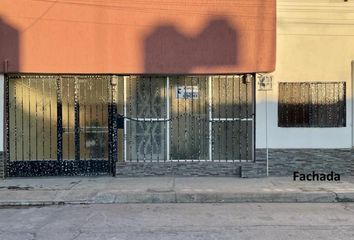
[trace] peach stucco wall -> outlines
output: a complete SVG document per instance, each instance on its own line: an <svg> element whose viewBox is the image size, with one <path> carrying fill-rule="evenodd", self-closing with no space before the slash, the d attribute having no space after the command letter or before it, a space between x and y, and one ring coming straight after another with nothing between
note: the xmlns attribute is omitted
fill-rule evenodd
<svg viewBox="0 0 354 240"><path fill-rule="evenodd" d="M138 0L123 0L119 1L107 0L0 0L0 72L72 73L107 73L128 74L151 73L188 73L192 74L215 73L269 72L274 70L275 62L275 0Z"/></svg>

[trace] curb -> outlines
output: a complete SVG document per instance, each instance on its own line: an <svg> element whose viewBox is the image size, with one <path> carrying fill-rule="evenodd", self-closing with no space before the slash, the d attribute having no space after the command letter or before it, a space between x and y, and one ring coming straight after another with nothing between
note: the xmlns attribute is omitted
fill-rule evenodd
<svg viewBox="0 0 354 240"><path fill-rule="evenodd" d="M264 193L244 192L240 193L206 192L180 192L170 191L172 192L156 193L142 192L120 193L109 192L103 193L98 193L91 197L81 197L81 199L70 199L70 193L57 199L49 200L42 200L38 199L34 200L0 200L0 207L41 206L66 205L77 205L100 204L143 204L190 203L333 203L354 202L354 192L343 193L327 192L294 192Z"/></svg>

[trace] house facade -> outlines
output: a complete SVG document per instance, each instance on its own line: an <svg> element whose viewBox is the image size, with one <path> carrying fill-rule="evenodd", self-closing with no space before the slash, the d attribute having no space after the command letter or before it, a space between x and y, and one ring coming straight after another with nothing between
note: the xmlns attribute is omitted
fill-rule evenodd
<svg viewBox="0 0 354 240"><path fill-rule="evenodd" d="M183 176L239 176L243 177L290 176L295 171L310 172L314 171L353 174L354 166L351 151L353 145L352 108L352 64L354 49L350 44L354 37L349 9L354 7L353 3L338 1L278 1L276 6L275 0L221 1L188 1L178 2L155 1L148 4L126 1L47 1L5 0L0 3L0 16L1 106L0 117L3 121L0 140L2 159L0 163L0 176L74 176L87 175L146 176L176 175Z"/></svg>
<svg viewBox="0 0 354 240"><path fill-rule="evenodd" d="M257 92L257 112L256 116L257 128L257 148L264 154L267 142L269 150L269 175L292 175L293 171L308 172L312 171L329 173L332 171L344 174L353 174L353 158L351 152L353 141L353 67L354 49L352 45L354 35L353 24L353 2L336 0L330 1L293 1L277 0L277 59L276 70L273 74L273 90L266 92Z"/></svg>

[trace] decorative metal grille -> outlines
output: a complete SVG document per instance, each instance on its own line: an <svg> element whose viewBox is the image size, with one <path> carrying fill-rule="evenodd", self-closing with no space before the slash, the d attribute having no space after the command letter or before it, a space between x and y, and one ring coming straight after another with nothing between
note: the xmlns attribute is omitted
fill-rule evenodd
<svg viewBox="0 0 354 240"><path fill-rule="evenodd" d="M125 105L124 109L125 123L125 136L124 146L125 153L124 155L126 160L135 161L164 161L168 157L167 148L167 129L168 127L167 104L166 100L168 95L168 89L166 89L166 79L161 77L124 77L124 99Z"/></svg>
<svg viewBox="0 0 354 240"><path fill-rule="evenodd" d="M346 127L346 82L298 82L296 83L279 83L279 94L278 117L278 126L281 127Z"/></svg>

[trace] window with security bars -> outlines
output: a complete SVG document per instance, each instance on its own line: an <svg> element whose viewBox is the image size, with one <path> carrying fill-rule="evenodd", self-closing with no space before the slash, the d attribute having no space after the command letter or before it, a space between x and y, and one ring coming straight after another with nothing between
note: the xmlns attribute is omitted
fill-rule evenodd
<svg viewBox="0 0 354 240"><path fill-rule="evenodd" d="M299 82L293 83L283 82L279 84L278 121L278 127L346 127L346 82Z"/></svg>

